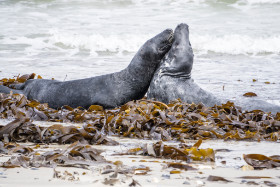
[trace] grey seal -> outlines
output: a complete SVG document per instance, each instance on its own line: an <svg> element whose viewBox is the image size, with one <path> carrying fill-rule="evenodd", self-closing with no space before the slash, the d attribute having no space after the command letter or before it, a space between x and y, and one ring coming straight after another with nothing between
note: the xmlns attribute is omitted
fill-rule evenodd
<svg viewBox="0 0 280 187"><path fill-rule="evenodd" d="M147 41L139 50L133 58L127 68L119 72L83 79L68 81L60 81L44 79L31 79L22 84L15 85L15 89L11 89L4 86L0 86L0 92L5 93L10 93L11 90L14 93L24 94L28 99L37 100L42 103L48 103L49 106L53 108L58 108L67 105L73 107L82 107L87 108L91 105L100 105L106 108L113 108L124 104L128 101L140 99L145 95L149 87L150 82L158 65L171 46L173 41L173 32L171 29L167 29Z"/></svg>
<svg viewBox="0 0 280 187"><path fill-rule="evenodd" d="M198 85L194 81L191 77L191 72L193 64L193 52L189 38L189 30L187 24L181 24L176 27L174 34L174 41L171 48L162 60L160 64L155 73L150 85L147 95L148 99L153 99L161 101L165 103L169 103L179 98L184 102L191 103L202 103L205 105L210 107L215 105L219 105L226 102L228 100L223 98L218 98L211 93L203 89ZM251 111L252 110L262 110L268 112L274 112L272 113L280 112L280 106L268 103L262 100L251 98L244 98L233 101L235 104L245 110Z"/></svg>

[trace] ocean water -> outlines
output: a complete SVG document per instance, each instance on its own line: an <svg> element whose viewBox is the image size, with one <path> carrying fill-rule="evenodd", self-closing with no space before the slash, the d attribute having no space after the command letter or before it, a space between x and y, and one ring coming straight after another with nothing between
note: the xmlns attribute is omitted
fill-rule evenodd
<svg viewBox="0 0 280 187"><path fill-rule="evenodd" d="M35 73L39 74L45 78L54 78L58 80L68 80L84 78L119 71L127 66L138 49L145 41L167 28L175 28L178 23L188 23L190 30L190 38L195 54L192 76L199 85L219 96L231 99L237 98L250 91L256 93L260 98L280 105L280 0L130 0L0 0L0 78L17 76L18 74Z"/></svg>

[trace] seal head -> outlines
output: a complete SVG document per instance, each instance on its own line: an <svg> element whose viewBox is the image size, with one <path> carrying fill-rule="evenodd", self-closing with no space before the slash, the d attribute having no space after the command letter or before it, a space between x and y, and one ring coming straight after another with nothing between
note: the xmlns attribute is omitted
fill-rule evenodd
<svg viewBox="0 0 280 187"><path fill-rule="evenodd" d="M189 29L187 24L182 23L177 26L174 33L174 41L171 48L162 60L154 76L149 88L147 96L151 99L155 99L163 102L168 103L179 98L184 102L193 103L191 102L197 103L201 102L208 106L212 106L221 102L216 98L216 97L202 89L191 79L191 72L193 64L193 51L189 39Z"/></svg>
<svg viewBox="0 0 280 187"><path fill-rule="evenodd" d="M187 24L181 24L176 27L174 34L174 40L173 44L171 48L160 65L161 67L161 73L160 71L161 76L167 75L169 76L189 79L191 76L191 72L193 64L193 56L194 58L193 52L190 41L189 40L189 29Z"/></svg>
<svg viewBox="0 0 280 187"><path fill-rule="evenodd" d="M167 29L162 32L149 40L144 45L144 46L146 45L150 47L147 47L147 51L148 49L151 53L148 54L153 56L152 57L156 57L157 60L161 60L163 56L167 53L171 46L173 42L174 37L173 30L171 29ZM158 56L156 55L153 54L158 54ZM149 57L151 58L151 56Z"/></svg>
<svg viewBox="0 0 280 187"><path fill-rule="evenodd" d="M150 67L159 66L158 65L164 56L170 49L172 45L174 36L173 34L173 30L171 29L167 29L165 30L154 37L145 42L145 43L139 50L128 67L129 69L131 66L131 70L135 70L138 69L134 67L139 67L139 68L143 67L152 66Z"/></svg>

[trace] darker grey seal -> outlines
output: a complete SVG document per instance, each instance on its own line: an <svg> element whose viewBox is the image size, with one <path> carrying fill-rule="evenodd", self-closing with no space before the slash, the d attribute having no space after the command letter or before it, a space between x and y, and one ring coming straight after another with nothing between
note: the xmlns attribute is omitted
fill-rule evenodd
<svg viewBox="0 0 280 187"><path fill-rule="evenodd" d="M82 107L87 108L91 105L100 105L106 108L113 108L122 105L131 100L141 99L147 92L150 82L159 63L171 46L173 41L173 32L170 28L169 28L147 41L139 50L134 57L126 69L115 73L90 78L61 82L61 81L42 79L37 79L29 80L20 85L15 85L15 89L10 89L4 86L0 86L0 92L5 93L9 93L11 90L14 93L24 94L29 99L37 100L42 103L48 103L51 108L58 108L67 105L74 107L82 106Z"/></svg>
<svg viewBox="0 0 280 187"><path fill-rule="evenodd" d="M168 103L179 98L184 102L191 103L202 103L207 106L214 106L215 104L219 105L223 102L228 101L225 99L220 99L216 97L212 94L204 90L197 85L191 77L191 72L193 64L193 53L191 45L189 39L189 30L187 24L181 24L176 27L174 34L174 41L170 50L161 61L159 66L155 73L150 85L147 95L148 99L153 99ZM236 105L242 107L243 110L254 110L258 109L263 111L277 113L275 112L280 112L280 106L271 104L261 100L250 98L242 98L244 99L239 99L234 102Z"/></svg>

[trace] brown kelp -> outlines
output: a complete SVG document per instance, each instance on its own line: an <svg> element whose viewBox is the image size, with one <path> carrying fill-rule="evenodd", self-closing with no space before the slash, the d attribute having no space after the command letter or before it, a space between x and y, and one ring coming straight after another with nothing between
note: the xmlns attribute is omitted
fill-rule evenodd
<svg viewBox="0 0 280 187"><path fill-rule="evenodd" d="M243 155L243 159L244 159L246 163L252 166L256 169L270 168L279 167L280 167L280 155L274 155L269 157L261 154L246 154L248 155Z"/></svg>
<svg viewBox="0 0 280 187"><path fill-rule="evenodd" d="M46 103L40 103L34 100L30 101L24 95L9 93L11 94L0 94L0 118L7 119L12 121L6 125L0 125L0 152L4 154L21 152L23 154L11 157L9 161L3 163L2 167L12 167L21 166L28 167L35 163L41 163L37 166L47 166L44 161L48 158L52 158L57 156L57 158L48 162L54 164L83 163L98 157L100 161L106 162L95 149L86 153L82 151L90 149L89 146L93 144L118 145L118 142L106 136L114 136L157 140L156 143L143 145L142 147L137 147L121 154L147 155L152 157L186 161L188 162L192 160L201 161L215 161L214 149L198 149L203 140L212 139L235 140L266 141L279 141L280 129L280 113L274 114L268 113L258 110L242 112L240 108L236 106L232 102L228 102L219 106L206 107L202 104L190 104L181 102L179 99L168 104L157 101L143 99L129 102L122 106L111 110L104 110L102 106L93 105L86 109L81 107L75 108L68 106L64 106L59 109L50 108ZM55 143L64 144L72 143L65 153L60 151L40 155L29 148L14 144L11 142ZM243 157L247 163L255 168L267 168L279 166L278 161L278 156L269 157L247 155ZM26 80L35 78L35 74L21 76L11 79L4 79L0 80L0 85L8 86L12 87L16 84L25 82ZM191 169L190 166L180 165L180 163L169 163L168 167L183 169ZM171 140L181 142L179 147L167 145L163 142ZM50 125L38 126L35 121L41 121L54 122ZM192 146L186 145L186 140L199 140ZM73 150L76 144L80 146L78 150ZM73 123L69 125L62 125L61 122L66 123ZM79 158L79 162L75 162L75 157ZM82 158L87 160L83 162L80 162Z"/></svg>
<svg viewBox="0 0 280 187"><path fill-rule="evenodd" d="M166 145L161 141L153 144L145 144L143 147L139 148L130 149L126 154L144 155L153 156L151 157L170 159L177 160L181 160L189 162L190 160L201 161L215 161L215 157L214 150L210 148L206 149L199 149L199 147L202 142L200 139L197 143L192 146L188 146L182 145L179 147L172 146Z"/></svg>
<svg viewBox="0 0 280 187"><path fill-rule="evenodd" d="M73 126L64 126L60 124L57 124L46 127L40 127L32 124L28 118L20 118L22 119L17 119L8 124L0 129L0 138L7 142L11 141L18 142L24 142L29 141L27 142L42 143L58 143L63 144L68 143L72 143L76 141L79 141L83 143L96 144L117 145L119 143L107 137L94 128L91 128L91 126L87 125L82 128L80 128Z"/></svg>
<svg viewBox="0 0 280 187"><path fill-rule="evenodd" d="M191 104L183 103L178 100L167 105L157 101L145 100L145 99L129 102L121 107L110 110L103 110L102 106L93 105L87 109L79 108L74 109L68 106L65 106L58 110L50 108L45 104L41 104L36 101L28 101L25 96L17 94L0 94L0 117L10 119L18 119L22 125L18 125L18 121L14 121L17 125L13 125L14 129L13 134L23 131L33 133L40 130L31 123L30 120L35 120L55 122L67 122L84 123L83 129L74 130L73 127L68 127L57 125L50 128L51 129L57 130L65 135L73 134L77 133L85 137L92 136L114 135L127 137L162 140L178 140L183 142L187 139L201 139L248 140L263 141L261 140L275 141L279 140L280 116L280 112L275 115L257 110L248 112L243 112L237 107L233 103L229 102L220 106L206 107L201 104ZM40 137L32 138L28 135L29 141L40 141ZM6 129L0 129L0 138L1 132Z"/></svg>
<svg viewBox="0 0 280 187"><path fill-rule="evenodd" d="M49 151L42 153L42 154L29 147L13 143L6 143L0 142L0 153L8 154L10 155L13 154L13 155L7 162L2 163L1 167L7 168L22 167L44 167L65 166L80 167L85 168L88 166L95 165L98 163L102 163L106 161L103 156L100 155L101 151L93 148L89 145L84 145L78 142L73 143L64 150L59 150ZM12 153L18 153L16 156Z"/></svg>

